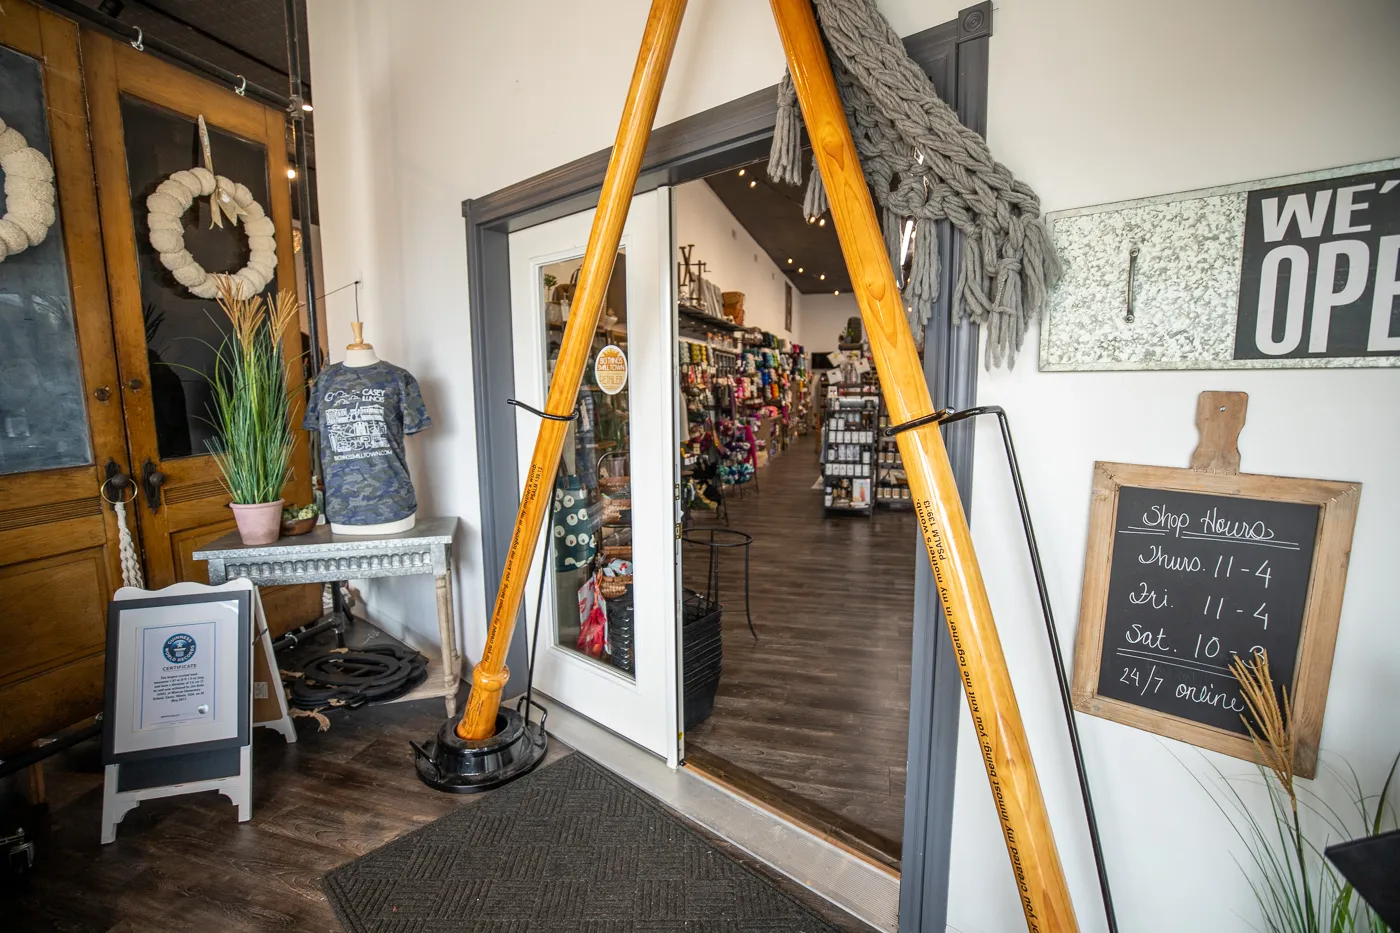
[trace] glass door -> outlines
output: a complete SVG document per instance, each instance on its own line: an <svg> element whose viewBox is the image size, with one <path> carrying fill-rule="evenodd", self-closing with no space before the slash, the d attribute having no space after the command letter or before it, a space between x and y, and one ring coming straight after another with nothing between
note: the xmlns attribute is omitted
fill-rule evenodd
<svg viewBox="0 0 1400 933"><path fill-rule="evenodd" d="M534 683L545 694L675 764L678 760L676 629L676 504L674 480L674 300L671 268L669 189L634 197L579 394L579 419L570 426L553 488L543 612ZM510 235L515 386L517 399L542 409L565 328L594 211L587 211ZM538 418L520 410L516 424L522 484L538 431ZM541 569L537 556L527 592L527 621L532 627Z"/></svg>

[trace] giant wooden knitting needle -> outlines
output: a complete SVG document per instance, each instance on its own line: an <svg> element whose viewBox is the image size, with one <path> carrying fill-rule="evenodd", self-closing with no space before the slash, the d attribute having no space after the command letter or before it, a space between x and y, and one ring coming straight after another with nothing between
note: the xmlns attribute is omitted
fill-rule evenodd
<svg viewBox="0 0 1400 933"><path fill-rule="evenodd" d="M898 443L940 595L1029 930L1033 933L1073 933L1077 926L1030 751L952 473L904 309L809 0L771 0L797 94L809 132L892 419L901 424L928 419L924 425L899 433ZM654 0L580 275L579 285L546 405L554 419L571 412L684 6L683 0ZM500 693L507 677L504 661L547 502L544 486L558 459L566 431L563 421L545 419L537 439L483 656L474 672L472 692L462 721L439 732L436 758L420 752L419 773L428 783L450 790L481 789L482 781L465 786L444 771L487 744L508 745L506 732L523 729L518 717L498 725ZM504 781L533 765L523 760L505 768Z"/></svg>
<svg viewBox="0 0 1400 933"><path fill-rule="evenodd" d="M897 434L897 441L947 622L1029 930L1033 933L1073 933L1077 925L1022 721L940 430L934 422ZM934 410L897 285L810 0L771 0L797 96L812 144L892 422L902 425L932 415Z"/></svg>
<svg viewBox="0 0 1400 933"><path fill-rule="evenodd" d="M551 415L565 417L573 411L636 183L685 7L685 0L653 0L593 223L544 411ZM549 498L548 482L554 475L569 424L547 418L542 420L523 490L482 659L474 669L472 690L456 733L461 739L482 740L496 733L501 691L508 677L505 660Z"/></svg>

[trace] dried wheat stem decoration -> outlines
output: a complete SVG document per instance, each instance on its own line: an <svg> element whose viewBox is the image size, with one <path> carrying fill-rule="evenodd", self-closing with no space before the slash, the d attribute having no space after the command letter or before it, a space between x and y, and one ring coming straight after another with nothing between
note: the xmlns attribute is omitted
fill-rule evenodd
<svg viewBox="0 0 1400 933"><path fill-rule="evenodd" d="M1305 847L1300 821L1295 772L1293 767L1296 738L1292 725L1291 707L1286 686L1276 690L1273 682L1266 651L1262 650L1248 663L1236 655L1229 666L1239 684L1249 715L1241 715L1263 765L1272 772L1289 799L1291 811L1291 828L1298 868L1303 877L1302 887L1306 904L1305 917L1313 917L1310 887L1307 882Z"/></svg>

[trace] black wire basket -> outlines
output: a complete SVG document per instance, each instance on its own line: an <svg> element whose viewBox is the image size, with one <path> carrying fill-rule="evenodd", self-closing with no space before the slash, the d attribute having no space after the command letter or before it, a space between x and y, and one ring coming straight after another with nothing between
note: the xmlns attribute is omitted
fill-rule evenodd
<svg viewBox="0 0 1400 933"><path fill-rule="evenodd" d="M722 605L691 590L684 593L682 640L684 715L684 728L689 730L712 715L715 697L722 673Z"/></svg>
<svg viewBox="0 0 1400 933"><path fill-rule="evenodd" d="M635 667L634 648L634 619L635 615L633 585L627 585L623 596L606 599L606 610L608 626L608 639L610 650L610 664L630 675L634 674Z"/></svg>

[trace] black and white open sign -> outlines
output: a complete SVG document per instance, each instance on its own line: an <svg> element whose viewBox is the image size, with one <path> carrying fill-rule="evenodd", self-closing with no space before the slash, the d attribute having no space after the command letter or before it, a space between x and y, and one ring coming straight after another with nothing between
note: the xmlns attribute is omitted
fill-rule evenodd
<svg viewBox="0 0 1400 933"><path fill-rule="evenodd" d="M1400 168L1386 171L1250 191L1248 195L1234 359L1347 358L1400 355L1400 205Z"/></svg>

